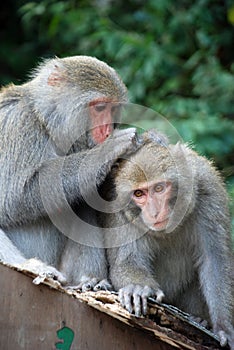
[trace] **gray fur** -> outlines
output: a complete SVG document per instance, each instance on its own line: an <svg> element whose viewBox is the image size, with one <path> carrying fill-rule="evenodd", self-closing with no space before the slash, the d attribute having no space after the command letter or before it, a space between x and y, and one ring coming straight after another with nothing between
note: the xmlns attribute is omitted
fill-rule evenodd
<svg viewBox="0 0 234 350"><path fill-rule="evenodd" d="M173 185L177 188L174 194L177 198L177 203L173 199L170 205L174 205L171 221L165 231L151 231L142 220L141 211L132 201L120 212L102 217L104 227L117 227L120 223L125 226L120 227L115 236L106 234L107 247L114 247L108 249L108 258L110 266L110 276L112 284L119 293L121 302L130 312L134 311L137 316L145 312L144 304L147 296L156 296L160 300L174 305L189 313L204 319L210 320L214 331L220 338L221 345L225 345L228 339L230 347L234 350L234 336L233 321L234 317L233 284L233 261L232 246L230 236L230 218L228 210L228 199L225 187L218 173L211 163L184 145L171 145L167 147L156 142L151 137L149 142L144 145L127 161L119 162L118 169L114 169L109 181L110 188L115 187L115 195L119 201L125 201L127 196L130 201L134 189L147 180L151 181L163 178L172 181ZM177 224L178 216L183 215L182 220ZM149 287L147 295L145 292L145 286ZM114 195L112 191L112 200Z"/></svg>
<svg viewBox="0 0 234 350"><path fill-rule="evenodd" d="M67 206L77 205L77 211L83 208L83 196L91 197L96 188L104 179L112 164L120 155L133 147L134 130L116 131L102 144L95 146L89 133L90 122L87 107L93 99L105 97L112 101L122 103L127 101L126 88L117 74L111 67L95 58L83 56L76 56L62 59L57 58L46 61L36 69L30 81L20 86L11 85L2 89L0 96L0 223L1 230L0 249L0 260L14 264L36 257L44 262L43 269L48 270L45 264L49 264L62 271L68 283L78 284L83 275L100 279L106 278L107 273L105 253L102 248L102 238L97 228L93 230L93 247L79 243L79 237L82 233L77 225L74 229L78 244L65 237L73 223L66 220ZM66 223L65 232L60 232L53 220ZM87 208L86 216L91 218L91 225L95 225L95 214ZM119 120L113 120L114 124Z"/></svg>

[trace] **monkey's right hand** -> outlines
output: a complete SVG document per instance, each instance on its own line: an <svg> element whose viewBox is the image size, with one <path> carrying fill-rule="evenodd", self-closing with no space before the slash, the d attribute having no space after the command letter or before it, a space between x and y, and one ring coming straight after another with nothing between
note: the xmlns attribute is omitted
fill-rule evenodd
<svg viewBox="0 0 234 350"><path fill-rule="evenodd" d="M84 199L86 199L86 193L96 193L96 186L98 186L104 181L112 166L116 162L118 158L126 156L134 152L139 148L141 144L138 140L135 128L127 128L129 129L118 130L114 130L113 134L102 143L95 146L83 155L78 163L78 179L80 192ZM68 172L64 175L67 179L77 166L73 163L65 166ZM71 182L71 188L66 191L70 193L74 192L74 184ZM75 158L75 162L77 162L77 154L73 154L72 157ZM87 185L87 179L89 179L88 186ZM70 166L70 170L68 170Z"/></svg>
<svg viewBox="0 0 234 350"><path fill-rule="evenodd" d="M158 288L159 289L154 289L145 285L145 286L134 284L129 284L119 290L119 298L121 305L129 311L129 313L133 313L134 311L135 316L139 317L142 315L146 315L147 313L147 298L150 297L154 297L159 302L161 302L164 296L164 294L162 290Z"/></svg>
<svg viewBox="0 0 234 350"><path fill-rule="evenodd" d="M79 168L80 178L89 178L89 193L93 182L95 189L96 189L96 186L103 182L107 174L111 169L112 165L115 163L118 158L124 157L129 155L135 152L141 145L136 134L136 128L129 128L127 129L120 130L118 129L114 130L113 134L105 140L102 144L95 147L88 152L87 156L82 159L83 164ZM79 184L83 193L84 186L82 186L80 180ZM94 165L97 170L98 168L98 173L95 172ZM91 172L88 170L91 169ZM84 193L81 194L84 196Z"/></svg>

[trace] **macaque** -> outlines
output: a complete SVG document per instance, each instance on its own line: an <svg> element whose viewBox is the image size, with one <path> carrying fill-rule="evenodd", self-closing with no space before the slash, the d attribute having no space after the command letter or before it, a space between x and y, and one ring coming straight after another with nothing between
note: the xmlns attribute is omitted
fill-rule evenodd
<svg viewBox="0 0 234 350"><path fill-rule="evenodd" d="M16 265L31 267L39 273L52 275L63 283L77 286L83 290L99 288L108 288L106 259L101 232L96 226L96 211L86 203L86 199L90 198L104 179L112 164L122 154L135 148L135 129L114 130L119 121L121 105L127 102L127 90L116 71L96 58L84 56L76 56L61 59L57 58L44 61L35 71L30 81L19 86L11 85L2 89L0 96L0 217L0 260ZM77 224L73 217L73 207L81 218Z"/></svg>
<svg viewBox="0 0 234 350"><path fill-rule="evenodd" d="M232 350L234 349L233 306L233 258L230 234L230 219L228 211L228 197L220 175L211 163L183 144L169 145L157 142L157 134L152 131L142 135L143 145L134 154L119 161L115 164L104 186L105 190L109 194L111 213L102 217L108 251L110 278L115 290L119 292L120 303L130 312L138 316L147 314L147 298L153 296L157 301L171 304L201 319L209 321L213 328L214 333L218 335L222 346L228 342ZM117 203L119 210L113 210Z"/></svg>

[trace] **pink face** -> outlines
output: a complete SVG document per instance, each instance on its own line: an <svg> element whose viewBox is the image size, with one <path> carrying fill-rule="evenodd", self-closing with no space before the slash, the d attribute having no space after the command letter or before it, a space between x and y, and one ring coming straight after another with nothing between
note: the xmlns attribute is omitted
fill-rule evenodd
<svg viewBox="0 0 234 350"><path fill-rule="evenodd" d="M91 129L92 138L95 143L99 144L105 141L109 137L113 130L114 117L120 107L120 105L106 98L101 98L103 99L98 99L90 102L89 107L91 122L91 126L92 130Z"/></svg>
<svg viewBox="0 0 234 350"><path fill-rule="evenodd" d="M169 220L170 211L169 202L171 195L172 183L163 180L148 184L149 183L143 184L133 191L133 199L137 206L141 208L143 221L151 230L158 231L164 230Z"/></svg>

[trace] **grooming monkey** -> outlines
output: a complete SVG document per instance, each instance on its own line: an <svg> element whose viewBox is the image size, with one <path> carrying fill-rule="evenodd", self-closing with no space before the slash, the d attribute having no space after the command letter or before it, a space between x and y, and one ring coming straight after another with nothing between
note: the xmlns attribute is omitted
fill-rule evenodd
<svg viewBox="0 0 234 350"><path fill-rule="evenodd" d="M91 197L97 186L102 182L114 161L122 154L135 148L135 129L122 130L114 130L115 125L119 122L121 104L127 101L127 89L113 68L95 58L84 56L48 59L36 69L31 80L20 86L11 85L1 90L0 103L0 229L0 260L13 264L25 264L40 273L53 274L60 282L76 285L83 290L92 289L98 284L98 288L107 288L109 284L106 280L107 268L100 230L95 225L96 220L95 211L87 205L85 199ZM74 225L67 216L68 208L75 207L77 214L81 213L80 225ZM65 222L62 232L57 227ZM73 237L74 241L65 236Z"/></svg>
<svg viewBox="0 0 234 350"><path fill-rule="evenodd" d="M182 144L164 146L164 142L158 142L158 135L153 131L143 134L143 146L125 160L121 160L114 166L110 175L103 187L111 200L112 213L101 217L105 232L110 270L110 278L115 290L119 292L120 302L130 313L134 312L136 316L147 314L147 297L154 296L158 301L162 301L176 306L184 311L211 322L214 333L218 335L222 346L228 342L232 350L234 349L233 309L233 255L231 250L230 227L230 219L228 211L228 200L224 185L218 173L210 162ZM116 205L123 210L112 210Z"/></svg>

